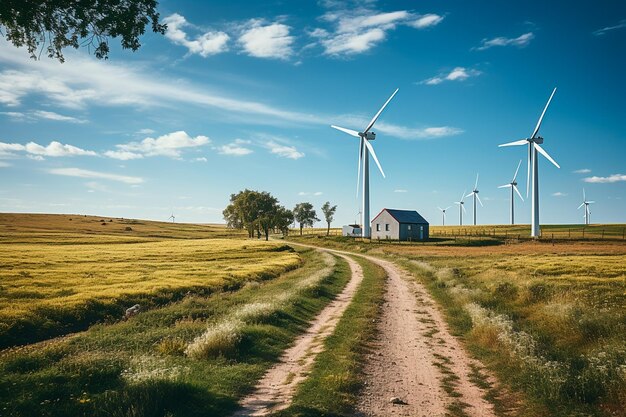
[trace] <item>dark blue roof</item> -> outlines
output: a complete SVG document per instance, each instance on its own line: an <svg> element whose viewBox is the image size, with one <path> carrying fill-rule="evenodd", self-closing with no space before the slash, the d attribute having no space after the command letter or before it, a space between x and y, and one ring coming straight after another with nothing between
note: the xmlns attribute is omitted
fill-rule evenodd
<svg viewBox="0 0 626 417"><path fill-rule="evenodd" d="M389 209L386 208L382 211L386 211L400 223L421 224L429 224L417 211L413 210L409 210Z"/></svg>

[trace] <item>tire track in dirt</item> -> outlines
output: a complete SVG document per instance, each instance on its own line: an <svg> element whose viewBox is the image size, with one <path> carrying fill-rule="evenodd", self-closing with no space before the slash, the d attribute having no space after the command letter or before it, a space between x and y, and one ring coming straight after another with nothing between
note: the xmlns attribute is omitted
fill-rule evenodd
<svg viewBox="0 0 626 417"><path fill-rule="evenodd" d="M323 351L325 338L332 334L336 326L355 294L363 278L363 272L361 266L354 260L344 254L334 254L348 261L351 273L351 278L340 294L329 304L322 311L314 320L305 333L297 338L294 345L285 351L277 364L270 368L258 383L253 393L244 398L240 403L242 408L234 414L234 417L252 416L264 416L276 411L287 408L290 404L296 388L308 375L318 354Z"/></svg>

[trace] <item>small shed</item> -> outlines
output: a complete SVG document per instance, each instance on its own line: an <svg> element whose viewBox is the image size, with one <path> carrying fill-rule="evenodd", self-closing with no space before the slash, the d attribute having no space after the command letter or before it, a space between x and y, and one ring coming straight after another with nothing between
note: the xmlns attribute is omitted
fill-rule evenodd
<svg viewBox="0 0 626 417"><path fill-rule="evenodd" d="M354 237L361 237L362 233L362 230L360 225L356 224L352 224L350 225L344 225L342 228L342 234L343 236Z"/></svg>
<svg viewBox="0 0 626 417"><path fill-rule="evenodd" d="M429 239L429 224L416 210L409 210L389 209L385 208L371 221L371 239L378 239L408 241L424 241Z"/></svg>

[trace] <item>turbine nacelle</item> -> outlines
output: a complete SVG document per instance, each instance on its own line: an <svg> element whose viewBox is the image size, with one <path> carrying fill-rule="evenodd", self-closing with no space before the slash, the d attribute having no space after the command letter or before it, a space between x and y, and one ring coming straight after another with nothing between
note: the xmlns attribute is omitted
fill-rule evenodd
<svg viewBox="0 0 626 417"><path fill-rule="evenodd" d="M373 132L369 131L370 132L359 132L358 135L363 138L370 141L375 140L376 134L377 133Z"/></svg>

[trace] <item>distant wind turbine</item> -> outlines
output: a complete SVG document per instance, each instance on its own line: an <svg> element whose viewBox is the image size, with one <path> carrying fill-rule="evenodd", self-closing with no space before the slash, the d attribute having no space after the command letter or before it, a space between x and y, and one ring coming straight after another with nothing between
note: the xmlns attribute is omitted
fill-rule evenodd
<svg viewBox="0 0 626 417"><path fill-rule="evenodd" d="M588 201L587 202L584 187L583 190L583 203L577 208L579 209L583 207L584 206L585 213L584 211L585 226L590 224L590 216L591 214L589 205L595 203L595 201Z"/></svg>
<svg viewBox="0 0 626 417"><path fill-rule="evenodd" d="M172 222L175 222L175 217L173 213L172 213L170 217L169 216L168 220L171 219L172 219Z"/></svg>
<svg viewBox="0 0 626 417"><path fill-rule="evenodd" d="M556 91L555 87L542 113L532 134L529 138L499 145L500 147L507 146L517 146L528 145L528 161L527 184L527 197L529 188L531 171L532 166L532 201L531 224L531 236L536 238L540 236L539 205L539 188L537 152L540 153L559 169L560 167L554 160L540 145L544 140L541 136L537 136L544 116Z"/></svg>
<svg viewBox="0 0 626 417"><path fill-rule="evenodd" d="M511 202L510 213L511 225L515 225L514 218L514 191L516 192L521 200L524 201L522 196L519 191L517 187L516 177L518 173L522 160L519 161L519 162L512 181L508 184L497 187L500 188L511 188Z"/></svg>
<svg viewBox="0 0 626 417"><path fill-rule="evenodd" d="M464 206L464 201L462 200L466 197L465 194L466 190L464 190L462 195L460 201L453 203L459 205L460 224L462 227L463 223L463 212L466 212L466 210Z"/></svg>
<svg viewBox="0 0 626 417"><path fill-rule="evenodd" d="M362 202L362 215L363 219L362 232L362 237L367 238L371 238L370 212L369 179L369 155L371 154L381 173L384 179L385 175L373 148L369 141L375 140L376 135L375 132L370 131L377 120L391 100L394 98L399 89L396 89L372 119L362 133L357 131L333 125L331 127L355 137L359 138L359 155L358 164L357 187L357 197L360 183L360 179L361 165L363 165Z"/></svg>
<svg viewBox="0 0 626 417"><path fill-rule="evenodd" d="M468 197L473 196L473 224L476 225L477 223L477 211L476 200L480 203L481 207L483 207L483 205L479 197L478 196L479 191L477 187L478 181L478 173L477 175L475 185L471 193L464 197Z"/></svg>
<svg viewBox="0 0 626 417"><path fill-rule="evenodd" d="M445 226L445 220L446 212L448 209L452 207L453 206L449 206L444 209L437 207L442 213L442 226Z"/></svg>

